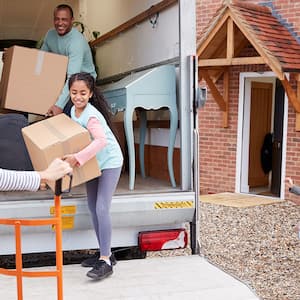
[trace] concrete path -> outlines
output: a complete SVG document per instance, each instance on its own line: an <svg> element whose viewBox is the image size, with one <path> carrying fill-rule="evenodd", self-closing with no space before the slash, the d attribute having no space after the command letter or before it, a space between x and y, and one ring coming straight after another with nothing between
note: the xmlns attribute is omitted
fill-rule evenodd
<svg viewBox="0 0 300 300"><path fill-rule="evenodd" d="M93 281L84 275L89 269L81 267L80 265L68 265L64 266L64 300L88 300L92 299L107 300L175 300L179 299L186 300L258 300L259 298L244 284L214 266L198 255L190 256L160 257L137 260L119 261L114 268L114 274L110 277L102 281ZM56 278L23 278L23 300L56 300ZM15 277L0 275L0 300L16 300L17 298ZM44 270L48 270L53 267L45 267Z"/></svg>

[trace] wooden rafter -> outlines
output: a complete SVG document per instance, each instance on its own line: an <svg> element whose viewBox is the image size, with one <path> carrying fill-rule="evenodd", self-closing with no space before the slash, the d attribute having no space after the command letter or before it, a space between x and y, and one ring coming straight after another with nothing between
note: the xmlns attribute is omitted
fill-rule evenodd
<svg viewBox="0 0 300 300"><path fill-rule="evenodd" d="M285 75L284 78L281 82L285 90L290 101L297 113L300 113L300 100L296 93L291 86ZM299 85L299 82L298 83Z"/></svg>
<svg viewBox="0 0 300 300"><path fill-rule="evenodd" d="M300 74L298 74L296 78L297 82L297 101L300 102ZM296 123L295 127L296 131L300 131L300 114L298 111L296 114Z"/></svg>
<svg viewBox="0 0 300 300"><path fill-rule="evenodd" d="M223 91L225 104L226 108L225 112L223 112L223 127L226 128L228 127L229 109L229 85L230 81L229 76L229 71L227 67L224 73L223 84Z"/></svg>
<svg viewBox="0 0 300 300"><path fill-rule="evenodd" d="M218 66L223 66L240 65L244 65L261 64L265 64L264 58L260 57L238 57L236 58L226 58L206 59L199 59L199 68L203 67Z"/></svg>
<svg viewBox="0 0 300 300"><path fill-rule="evenodd" d="M218 90L218 89L210 77L208 71L206 70L201 70L200 72L201 76L206 82L212 94L220 109L221 110L225 112L226 110L226 104L223 97Z"/></svg>

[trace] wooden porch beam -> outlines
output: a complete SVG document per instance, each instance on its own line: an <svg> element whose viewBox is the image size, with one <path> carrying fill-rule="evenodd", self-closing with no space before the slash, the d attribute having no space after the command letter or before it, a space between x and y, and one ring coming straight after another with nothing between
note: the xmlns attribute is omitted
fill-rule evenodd
<svg viewBox="0 0 300 300"><path fill-rule="evenodd" d="M226 110L226 104L223 97L222 96L218 90L214 83L211 79L209 75L208 71L204 70L200 70L201 77L205 80L211 92L213 97L217 103L220 109L225 112Z"/></svg>
<svg viewBox="0 0 300 300"><path fill-rule="evenodd" d="M286 77L285 75L284 78L281 82L290 101L294 108L297 113L300 113L300 101L299 103L297 95L291 86L289 82Z"/></svg>
<svg viewBox="0 0 300 300"><path fill-rule="evenodd" d="M297 74L296 78L297 84L297 98L299 104L300 101L300 74ZM296 131L300 131L300 113L298 112L296 112L296 120L295 129Z"/></svg>
<svg viewBox="0 0 300 300"><path fill-rule="evenodd" d="M213 66L211 67L218 66L223 66L240 65L244 65L261 64L265 64L264 58L260 57L239 57L237 58L226 58L206 59L199 59L198 62L199 67L206 67Z"/></svg>
<svg viewBox="0 0 300 300"><path fill-rule="evenodd" d="M232 18L228 18L227 23L227 51L226 55L227 59L230 59L234 57L234 29L233 22Z"/></svg>
<svg viewBox="0 0 300 300"><path fill-rule="evenodd" d="M226 108L225 112L223 112L223 126L224 128L228 128L229 110L229 82L230 84L229 75L229 70L227 67L224 73L223 80L223 91L225 104Z"/></svg>
<svg viewBox="0 0 300 300"><path fill-rule="evenodd" d="M229 14L227 13L225 13L220 20L216 20L215 26L209 34L205 41L202 42L200 39L200 46L197 46L197 56L199 56L200 57L207 47L211 42L220 29L224 24L229 16Z"/></svg>

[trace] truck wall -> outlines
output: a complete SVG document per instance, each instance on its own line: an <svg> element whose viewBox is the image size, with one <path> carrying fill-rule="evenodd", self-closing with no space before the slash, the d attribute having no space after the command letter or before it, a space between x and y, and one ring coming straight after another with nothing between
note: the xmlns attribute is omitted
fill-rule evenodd
<svg viewBox="0 0 300 300"><path fill-rule="evenodd" d="M159 13L156 27L152 25L148 19L133 28L111 39L98 47L96 51L96 61L99 68L98 78L104 78L117 74L177 57L179 53L178 9L178 5L175 5ZM83 23L87 24L90 31L99 31L102 35L118 26L146 10L161 1L155 0L116 0L110 1L98 0L79 1L81 14Z"/></svg>

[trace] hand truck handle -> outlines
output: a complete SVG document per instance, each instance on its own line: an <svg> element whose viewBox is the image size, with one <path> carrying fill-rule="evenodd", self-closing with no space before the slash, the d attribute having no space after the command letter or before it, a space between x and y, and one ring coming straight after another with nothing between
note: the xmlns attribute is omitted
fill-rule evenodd
<svg viewBox="0 0 300 300"><path fill-rule="evenodd" d="M71 174L67 174L67 176L68 176L70 180L69 181L69 186L67 190L63 191L62 190L62 182L63 178L61 178L57 180L56 179L55 186L55 194L56 196L60 196L63 193L69 193L71 190L73 175Z"/></svg>

